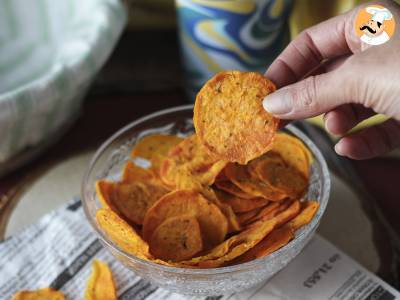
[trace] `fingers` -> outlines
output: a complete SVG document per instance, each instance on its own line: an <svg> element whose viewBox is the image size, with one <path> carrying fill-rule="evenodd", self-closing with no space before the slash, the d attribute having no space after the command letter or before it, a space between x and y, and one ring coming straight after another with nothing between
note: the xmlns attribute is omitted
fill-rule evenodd
<svg viewBox="0 0 400 300"><path fill-rule="evenodd" d="M343 135L345 134L359 123L376 114L373 110L358 104L347 104L340 106L325 114L324 118L325 126L328 132L335 135Z"/></svg>
<svg viewBox="0 0 400 300"><path fill-rule="evenodd" d="M363 130L341 139L335 146L335 150L339 155L346 156L353 159L359 160L372 158L386 153L400 146L400 123L394 119L390 119L380 124Z"/></svg>
<svg viewBox="0 0 400 300"><path fill-rule="evenodd" d="M349 102L348 89L343 87L350 84L342 73L337 70L331 72L315 76L311 76L294 84L282 88L267 96L263 101L264 109L281 119L288 119L292 120L313 117L325 112L329 111L338 106Z"/></svg>
<svg viewBox="0 0 400 300"><path fill-rule="evenodd" d="M360 47L360 40L355 36L353 27L354 11L335 17L305 30L289 44L286 48L269 67L265 75L274 82L279 88L295 82L301 79L313 69L317 67L325 59L330 59L351 53Z"/></svg>

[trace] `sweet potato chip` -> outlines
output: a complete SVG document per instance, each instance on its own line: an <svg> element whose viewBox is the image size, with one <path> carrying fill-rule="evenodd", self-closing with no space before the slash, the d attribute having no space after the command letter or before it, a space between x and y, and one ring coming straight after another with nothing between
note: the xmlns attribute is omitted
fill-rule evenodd
<svg viewBox="0 0 400 300"><path fill-rule="evenodd" d="M282 227L274 230L269 234L260 242L252 248L240 256L230 263L230 265L245 263L250 261L256 259L266 256L272 253L281 248L291 241L294 237L294 233L290 228L286 227Z"/></svg>
<svg viewBox="0 0 400 300"><path fill-rule="evenodd" d="M277 221L277 227L281 226L293 219L299 214L301 209L301 205L299 200L294 200L290 205L288 208L280 212L274 217Z"/></svg>
<svg viewBox="0 0 400 300"><path fill-rule="evenodd" d="M116 289L112 273L107 264L103 263L98 260L94 260L92 266L92 272L86 286L85 295L84 300L117 300Z"/></svg>
<svg viewBox="0 0 400 300"><path fill-rule="evenodd" d="M64 300L65 298L62 292L54 290L50 288L44 288L34 291L20 291L15 294L12 299L13 300L60 300Z"/></svg>
<svg viewBox="0 0 400 300"><path fill-rule="evenodd" d="M227 179L225 180L217 181L215 182L215 186L221 190L222 190L243 199L252 199L255 197L243 191L238 187L230 181Z"/></svg>
<svg viewBox="0 0 400 300"><path fill-rule="evenodd" d="M232 162L244 164L269 150L273 141L279 121L263 109L262 102L265 96L276 90L275 85L261 74L253 72L225 71L217 74L206 83L197 95L194 110L194 127L200 140L213 156Z"/></svg>
<svg viewBox="0 0 400 300"><path fill-rule="evenodd" d="M243 213L239 213L237 214L237 218L239 222L239 224L243 225L247 223L250 220L260 213L261 211L264 207L262 207L260 208L254 209L254 210ZM268 205L270 205L269 203Z"/></svg>
<svg viewBox="0 0 400 300"><path fill-rule="evenodd" d="M148 211L143 222L143 235L145 240L150 241L154 232L158 226L168 218L184 215L189 215L197 218L201 229L205 248L219 244L224 240L228 227L227 219L218 207L205 198L198 192L190 190L178 190L169 193L156 202Z"/></svg>
<svg viewBox="0 0 400 300"><path fill-rule="evenodd" d="M212 157L209 155L204 147L199 141L196 135L192 135L171 149L168 154L168 158L161 163L160 172L161 178L165 184L172 187L183 188L187 188L187 184L183 186L182 182L187 182L188 179L197 182L202 185L210 185L214 183L215 179L227 163Z"/></svg>
<svg viewBox="0 0 400 300"><path fill-rule="evenodd" d="M272 201L279 201L285 198L286 196L283 192L278 190L274 188L269 184L259 179L255 174L248 172L247 167L237 164L228 164L225 169L226 176L236 185L241 189L247 193L252 195L255 197L262 197Z"/></svg>
<svg viewBox="0 0 400 300"><path fill-rule="evenodd" d="M288 166L292 167L301 172L307 179L309 176L309 168L312 161L312 156L310 152L306 146L297 138L288 134L284 133L278 133L272 145L271 151L274 152L279 153Z"/></svg>
<svg viewBox="0 0 400 300"><path fill-rule="evenodd" d="M236 214L233 210L231 206L223 203L222 203L218 205L217 205L220 209L227 219L228 223L228 233L236 232L242 229L238 219Z"/></svg>
<svg viewBox="0 0 400 300"><path fill-rule="evenodd" d="M149 260L153 258L149 251L149 246L138 234L133 227L132 227L114 212L111 210L106 208L102 208L96 211L96 218L97 222L101 228L118 247L124 251L129 254L145 260Z"/></svg>
<svg viewBox="0 0 400 300"><path fill-rule="evenodd" d="M134 223L140 225L143 223L144 216L149 208L159 199L168 192L164 187L150 183L140 183L140 182L128 184L108 181L104 180L97 181L97 189L100 200L104 207L109 207L126 220Z"/></svg>
<svg viewBox="0 0 400 300"><path fill-rule="evenodd" d="M257 208L262 207L268 204L269 200L260 197L256 198L248 199L243 199L229 194L221 191L217 191L217 196L222 202L227 204L232 207L233 211L236 213L245 212L253 210Z"/></svg>
<svg viewBox="0 0 400 300"><path fill-rule="evenodd" d="M256 166L255 171L261 180L267 182L274 188L278 190L282 191L289 197L293 199L300 198L304 195L308 186L308 181L302 173L296 169L292 167L287 166L279 161L273 160L265 159Z"/></svg>
<svg viewBox="0 0 400 300"><path fill-rule="evenodd" d="M247 219L245 223L240 223L243 224L250 224L255 222L263 218L264 219L270 219L274 217L280 210L284 205L285 207L285 202L273 202L263 207L257 214L252 217Z"/></svg>
<svg viewBox="0 0 400 300"><path fill-rule="evenodd" d="M160 168L161 162L167 155L170 149L174 146L181 142L183 139L177 136L173 135L166 135L154 134L143 138L135 145L131 153L131 158L135 159L139 157L147 160L151 162L151 169L157 172Z"/></svg>
<svg viewBox="0 0 400 300"><path fill-rule="evenodd" d="M177 262L182 260L189 259L199 252L203 249L202 238L199 223L195 217L188 215L174 217L168 218L158 226L152 235L150 243L150 252L156 257L165 260L169 260Z"/></svg>
<svg viewBox="0 0 400 300"><path fill-rule="evenodd" d="M257 226L252 227L243 231L238 234L233 236L214 248L206 255L194 258L189 261L181 262L181 263L189 265L195 265L202 268L208 268L221 266L223 264L234 259L253 247L272 231L278 222L274 219L268 220L257 222Z"/></svg>
<svg viewBox="0 0 400 300"><path fill-rule="evenodd" d="M309 223L311 221L318 209L320 204L316 201L305 201L301 203L301 212L294 218L288 222L285 226L286 226L290 227L294 231Z"/></svg>
<svg viewBox="0 0 400 300"><path fill-rule="evenodd" d="M125 183L147 182L161 183L160 179L156 177L155 173L148 169L143 168L136 165L132 162L128 161L125 165L123 172L123 177L122 181Z"/></svg>

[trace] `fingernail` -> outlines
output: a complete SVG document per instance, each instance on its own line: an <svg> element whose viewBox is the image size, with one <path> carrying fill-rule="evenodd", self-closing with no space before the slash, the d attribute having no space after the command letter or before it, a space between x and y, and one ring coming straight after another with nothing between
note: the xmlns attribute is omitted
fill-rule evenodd
<svg viewBox="0 0 400 300"><path fill-rule="evenodd" d="M325 127L326 129L330 134L335 135L335 134L332 129L334 124L332 122L332 118L328 115L330 114L325 114L324 119Z"/></svg>
<svg viewBox="0 0 400 300"><path fill-rule="evenodd" d="M336 153L341 156L344 156L344 151L342 143L339 141L334 147Z"/></svg>
<svg viewBox="0 0 400 300"><path fill-rule="evenodd" d="M291 101L291 97L289 92L284 90L279 90L265 97L263 101L263 106L266 111L272 114L277 115L282 115L286 114L290 112L292 108Z"/></svg>

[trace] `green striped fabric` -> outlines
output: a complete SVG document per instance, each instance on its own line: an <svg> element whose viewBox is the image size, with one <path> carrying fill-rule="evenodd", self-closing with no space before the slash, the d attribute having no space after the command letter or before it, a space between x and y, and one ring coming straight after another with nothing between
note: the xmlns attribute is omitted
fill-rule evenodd
<svg viewBox="0 0 400 300"><path fill-rule="evenodd" d="M37 146L48 137L55 134L78 115L84 96L95 75L106 61L120 36L127 19L125 8L120 0L66 0L62 1L46 0L1 0L0 5L0 165L27 148Z"/></svg>

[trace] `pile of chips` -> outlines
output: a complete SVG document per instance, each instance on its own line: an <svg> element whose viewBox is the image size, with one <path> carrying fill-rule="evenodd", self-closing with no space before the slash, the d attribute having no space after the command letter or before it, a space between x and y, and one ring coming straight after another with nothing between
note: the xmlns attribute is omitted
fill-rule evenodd
<svg viewBox="0 0 400 300"><path fill-rule="evenodd" d="M243 263L269 254L285 245L293 239L297 230L311 221L319 206L318 202L303 199L309 184L309 171L313 158L307 147L298 138L277 131L278 121L262 109L261 101L266 94L274 90L273 84L259 74L231 71L218 74L206 84L200 92L196 101L194 123L197 133L185 138L168 135L152 135L142 138L133 148L130 159L125 165L121 181L99 180L96 185L97 194L102 206L96 213L97 223L111 240L125 252L142 259L165 265L186 268L214 268Z"/></svg>

